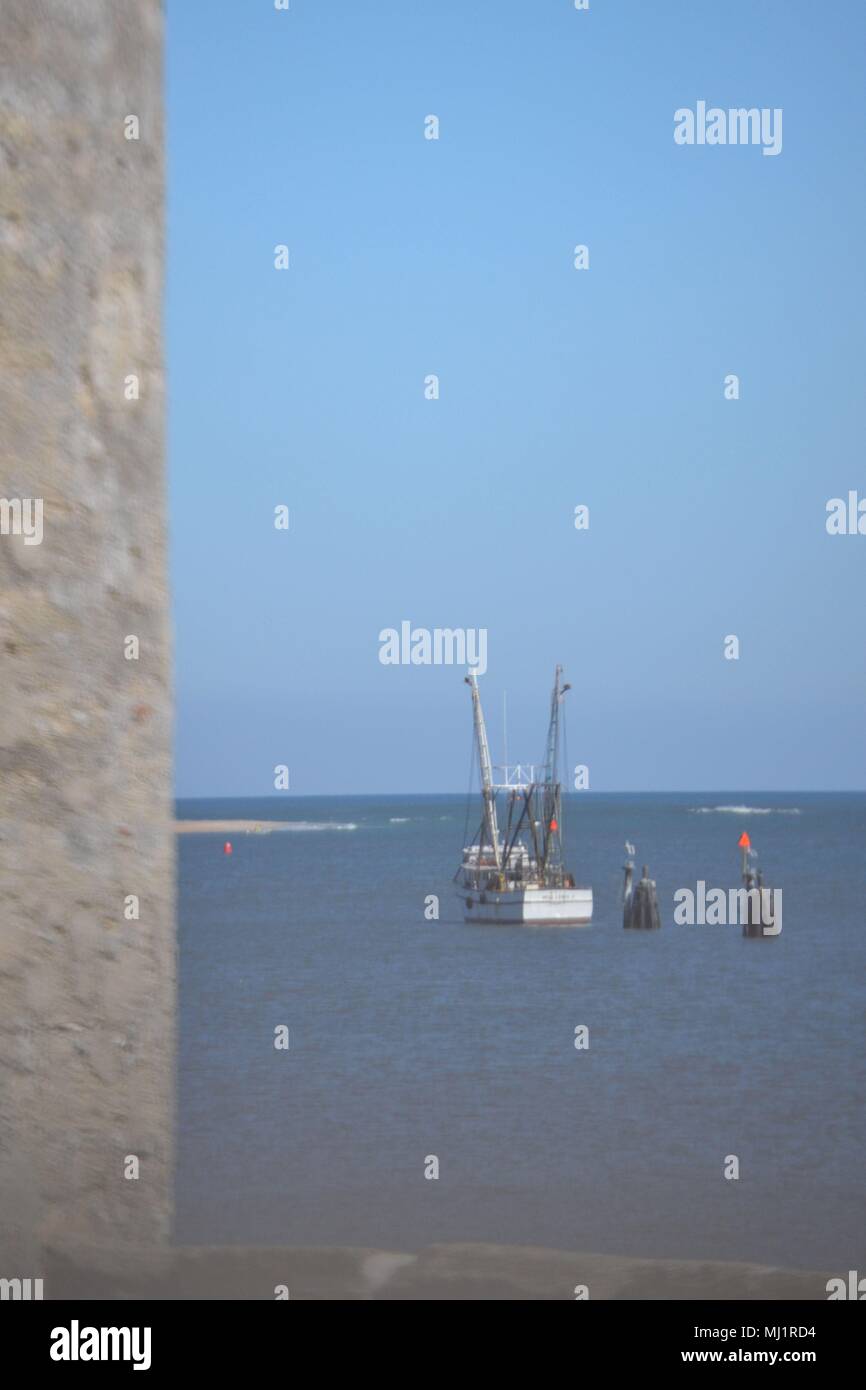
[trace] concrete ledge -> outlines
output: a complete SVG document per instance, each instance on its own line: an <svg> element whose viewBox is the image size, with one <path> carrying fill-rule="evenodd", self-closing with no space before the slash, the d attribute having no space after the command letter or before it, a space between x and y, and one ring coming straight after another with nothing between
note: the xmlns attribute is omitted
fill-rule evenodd
<svg viewBox="0 0 866 1390"><path fill-rule="evenodd" d="M99 1256L75 1261L59 1254L49 1257L45 1275L46 1299L137 1299L274 1300L277 1286L286 1285L292 1300L378 1301L383 1300L516 1300L573 1301L575 1285L587 1285L592 1300L825 1300L828 1274L726 1262L638 1259L535 1248L472 1244L442 1244L412 1254L359 1247L321 1248L187 1247L171 1251L161 1269L126 1277L101 1272Z"/></svg>

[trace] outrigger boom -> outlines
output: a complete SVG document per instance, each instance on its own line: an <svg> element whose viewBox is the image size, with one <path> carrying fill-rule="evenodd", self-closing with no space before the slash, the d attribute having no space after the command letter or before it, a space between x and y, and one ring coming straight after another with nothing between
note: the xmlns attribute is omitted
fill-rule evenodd
<svg viewBox="0 0 866 1390"><path fill-rule="evenodd" d="M541 766L519 764L502 767L503 781L495 782L476 673L465 677L472 696L474 731L481 779L482 819L476 841L466 847L455 879L464 902L466 921L505 924L584 924L592 919L592 889L576 886L573 876L563 868L561 784L558 779L560 706L569 685L561 683L562 667L557 665L552 695L545 759ZM504 832L499 829L498 800L504 801L507 814Z"/></svg>

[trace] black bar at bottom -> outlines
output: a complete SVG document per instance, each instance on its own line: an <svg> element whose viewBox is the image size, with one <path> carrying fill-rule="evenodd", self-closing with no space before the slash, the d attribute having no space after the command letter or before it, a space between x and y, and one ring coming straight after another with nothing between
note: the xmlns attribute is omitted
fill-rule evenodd
<svg viewBox="0 0 866 1390"><path fill-rule="evenodd" d="M573 1371L658 1371L699 1366L809 1366L825 1375L856 1366L864 1328L861 1311L842 1302L609 1302L575 1301L566 1314L546 1315L544 1329L531 1321L522 1329L512 1313L502 1328L492 1307L455 1308L456 1323L450 1325L427 1304L413 1328L405 1303L397 1315L369 1314L363 1319L344 1305L289 1300L268 1302L138 1302L5 1302L0 1305L0 1329L5 1365L15 1364L18 1378L39 1372L51 1375L98 1374L100 1370L161 1378L191 1369L198 1376L250 1373L309 1379L324 1371L331 1374L343 1355L352 1378L381 1373L387 1367L396 1378L412 1380L442 1365L444 1374L454 1375L457 1350L447 1333L461 1333L459 1361L465 1372L470 1346L488 1378L499 1364L513 1376L516 1358L529 1355L535 1363L534 1381L553 1354L565 1355Z"/></svg>

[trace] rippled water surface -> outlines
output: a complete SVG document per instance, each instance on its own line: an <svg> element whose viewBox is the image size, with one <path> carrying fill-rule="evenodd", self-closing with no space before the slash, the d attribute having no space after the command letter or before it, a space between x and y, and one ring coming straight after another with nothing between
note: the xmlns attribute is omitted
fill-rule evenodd
<svg viewBox="0 0 866 1390"><path fill-rule="evenodd" d="M226 834L179 836L181 1055L177 1238L187 1241L374 1245L410 1249L436 1241L486 1240L654 1256L741 1259L842 1271L863 1267L866 972L866 795L751 793L571 796L567 810L568 864L595 890L595 918L587 928L538 929L465 926L450 882L464 841L465 797L281 798L182 802L181 817L285 819L295 828L266 835L232 834L233 855L221 853ZM744 940L738 927L674 925L675 889L739 886L737 840L745 828L758 850L767 882L783 889L783 931L775 939ZM657 880L664 927L655 934L623 932L619 896L626 838ZM425 898L439 895L440 920L424 920ZM290 1050L274 1049L274 1028L290 1028ZM722 1176L728 1154L739 1158L739 1181ZM439 1181L423 1178L428 1154L439 1159ZM575 1051L574 1031L589 1027L590 1049Z"/></svg>

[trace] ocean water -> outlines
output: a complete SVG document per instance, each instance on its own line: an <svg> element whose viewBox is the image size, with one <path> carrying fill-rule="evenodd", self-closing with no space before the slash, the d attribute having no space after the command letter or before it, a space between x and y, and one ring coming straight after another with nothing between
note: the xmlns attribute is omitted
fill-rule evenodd
<svg viewBox="0 0 866 1390"><path fill-rule="evenodd" d="M864 1163L866 976L866 795L746 793L572 796L566 799L567 864L595 891L594 923L584 928L504 928L464 924L451 879L464 842L465 796L285 798L180 802L181 818L279 818L294 828L267 835L231 834L234 853L222 855L223 834L179 835L180 1041L177 1239L187 1242L353 1244L411 1250L442 1240L507 1242L640 1256L748 1260L839 1272L866 1267ZM780 936L747 941L738 926L674 925L674 891L703 879L710 887L739 887L738 837L748 830L769 883L784 892ZM623 932L620 893L626 838L657 881L663 922L660 933ZM283 1023L291 1030L289 1051L274 1048L274 1029ZM573 1034L580 1023L589 1027L589 1050L575 1051ZM425 920L425 898L439 895L440 919ZM439 1180L423 1177L428 1155L439 1158ZM723 1177L728 1155L739 1158L739 1180Z"/></svg>

